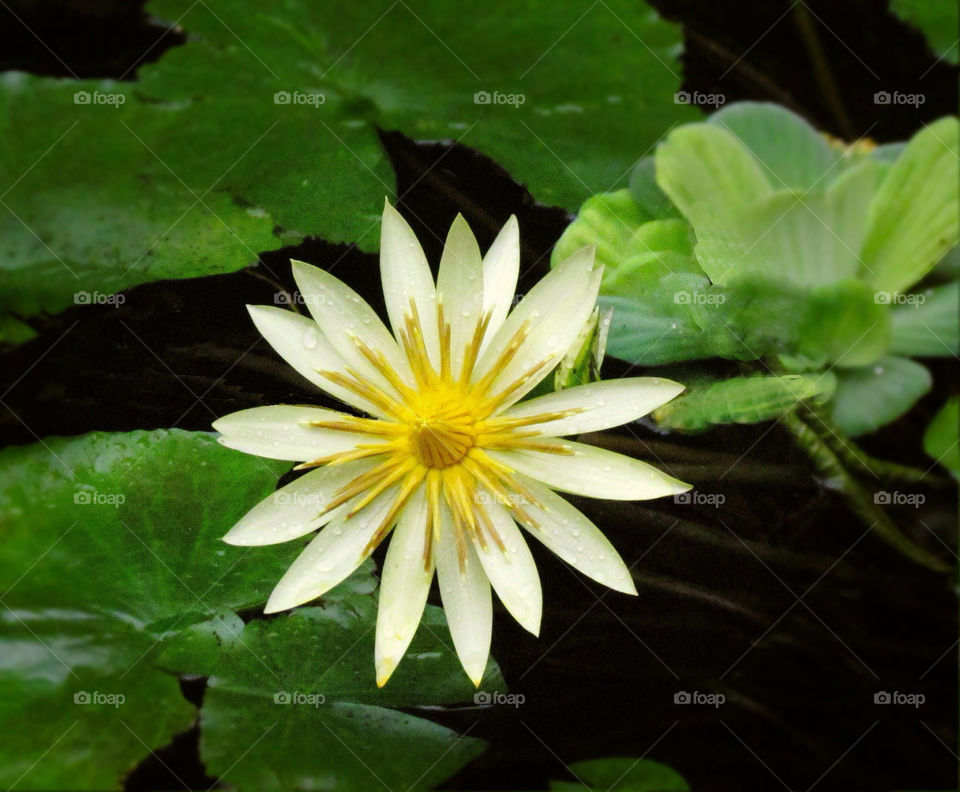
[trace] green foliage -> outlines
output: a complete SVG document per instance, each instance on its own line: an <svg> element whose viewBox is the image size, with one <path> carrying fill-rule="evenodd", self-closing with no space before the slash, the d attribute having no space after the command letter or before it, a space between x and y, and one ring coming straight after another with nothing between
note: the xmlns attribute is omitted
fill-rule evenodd
<svg viewBox="0 0 960 792"><path fill-rule="evenodd" d="M202 748L208 770L242 786L230 764L262 736L249 767L262 766L262 776L242 783L250 788L287 788L341 775L359 790L370 783L345 746L364 753L374 741L392 784L437 783L475 755L481 745L433 724L387 708L470 700L472 691L450 646L441 613L431 608L409 658L385 691L377 691L373 678L374 577L369 563L324 599L325 607L244 625L235 613L260 603L303 546L303 541L262 548L255 553L219 541L250 504L271 493L285 464L230 452L206 434L162 430L53 439L0 452L5 489L0 493L4 552L0 558L0 585L6 605L0 637L0 723L5 735L0 751L0 780L19 789L120 788L124 774L195 721L197 712L181 695L174 671L215 675L201 712ZM273 691L325 691L331 699L330 717L321 719L312 708L273 706ZM294 764L287 751L291 744L301 746ZM494 666L490 668L491 684L503 684ZM349 649L349 662L336 660Z"/></svg>
<svg viewBox="0 0 960 792"><path fill-rule="evenodd" d="M957 5L951 2L931 2L927 0L891 0L890 9L906 22L921 30L935 54L954 65L960 64L960 52L957 41L957 32L960 27L960 16Z"/></svg>
<svg viewBox="0 0 960 792"><path fill-rule="evenodd" d="M943 259L936 277L956 277L946 256L960 237L958 120L946 117L925 128L903 145L841 147L789 111L774 105L744 103L728 106L706 121L678 127L634 171L629 190L592 197L555 247L555 261L581 245L595 243L605 269L601 301L616 310L609 338L610 354L642 366L718 357L742 361L765 361L766 367L816 379L816 372L836 368L841 376L837 399L884 374L868 409L854 416L846 403L836 406L838 421L862 434L903 413L929 386L929 375L919 366L901 358L888 365L889 355L949 355L958 343L956 281L916 294L907 291ZM774 399L755 412L698 408L690 425L777 416ZM752 404L759 386L750 378L731 380L720 403ZM698 404L695 389L682 399ZM712 404L712 392L702 394L705 404ZM783 410L797 403L785 396ZM672 425L687 425L683 416Z"/></svg>
<svg viewBox="0 0 960 792"><path fill-rule="evenodd" d="M954 396L946 402L930 422L924 434L923 441L924 449L927 454L950 471L954 478L960 479L960 420L960 397Z"/></svg>
<svg viewBox="0 0 960 792"><path fill-rule="evenodd" d="M960 304L960 281L955 281L911 295L905 303L896 307L891 313L891 339L890 352L894 354L933 357L956 355L960 352L960 314L957 309Z"/></svg>
<svg viewBox="0 0 960 792"><path fill-rule="evenodd" d="M658 423L668 428L692 431L708 429L711 425L729 423L751 423L775 418L804 400L825 401L831 397L836 386L836 378L830 371L822 374L804 376L800 375L734 377L725 380L691 383L689 392L673 400L655 411L654 416Z"/></svg>
<svg viewBox="0 0 960 792"><path fill-rule="evenodd" d="M854 437L868 432L894 420L908 410L916 401L930 390L932 382L929 372L925 367L907 358L889 356L882 358L872 365L837 372L838 385L832 406L832 420L848 434Z"/></svg>
<svg viewBox="0 0 960 792"><path fill-rule="evenodd" d="M599 308L595 308L574 342L555 370L553 379L554 391L598 381L601 379L600 370L605 353L607 339L612 317L612 310L607 310L601 313Z"/></svg>
<svg viewBox="0 0 960 792"><path fill-rule="evenodd" d="M376 599L368 594L343 592L343 586L319 608L306 607L273 619L243 623L233 614L222 615L172 639L157 663L180 673L210 675L201 713L201 756L209 772L239 790L284 790L336 779L337 790L368 790L378 779L393 788L431 789L481 752L484 744L417 717L386 708L459 703L472 700L475 690L460 668L452 649L441 609L430 606L407 658L383 691L375 686L372 660ZM492 662L484 684L503 690L506 686Z"/></svg>
<svg viewBox="0 0 960 792"><path fill-rule="evenodd" d="M600 792L690 792L690 786L676 771L665 765L649 759L615 758L605 758L578 762L569 765L569 771L577 777L578 781L553 781L550 786L550 792L577 792L584 789Z"/></svg>
<svg viewBox="0 0 960 792"><path fill-rule="evenodd" d="M957 118L944 118L926 127L912 138L892 166L870 205L869 228L861 253L866 280L878 289L893 293L909 288L931 269L957 243L960 212L958 162L960 158L960 144Z"/></svg>
<svg viewBox="0 0 960 792"><path fill-rule="evenodd" d="M152 0L146 11L185 30L187 42L139 69L137 82L70 81L9 73L0 78L0 128L31 130L29 135L7 135L0 156L0 182L8 210L0 214L4 275L9 287L0 305L0 332L5 340L22 340L29 332L15 318L66 308L80 291L105 296L143 281L234 271L255 262L257 254L310 235L374 249L384 195L394 192L394 175L380 144L377 129L398 129L417 139L455 139L493 157L542 202L574 208L588 196L623 181L638 147L648 148L672 124L696 117L696 109L672 101L679 84L680 31L644 5L617 0L587 13L538 2L517 6L472 2L455 6L435 0L337 5L293 0L254 11L242 0L219 2L216 8L183 0ZM73 103L78 90L91 98L87 104Z"/></svg>

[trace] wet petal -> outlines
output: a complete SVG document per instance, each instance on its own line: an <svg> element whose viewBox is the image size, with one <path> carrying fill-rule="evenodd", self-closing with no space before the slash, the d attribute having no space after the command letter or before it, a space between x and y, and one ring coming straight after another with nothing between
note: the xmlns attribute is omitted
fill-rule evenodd
<svg viewBox="0 0 960 792"><path fill-rule="evenodd" d="M247 305L247 309L258 330L278 354L300 374L315 385L346 404L373 415L383 417L383 412L373 404L350 391L320 375L319 371L332 371L344 374L347 370L346 362L325 337L316 322L309 318L279 307Z"/></svg>
<svg viewBox="0 0 960 792"><path fill-rule="evenodd" d="M573 387L521 402L503 413L502 418L526 418L571 410L578 411L566 417L529 425L524 429L535 430L547 436L563 436L603 430L634 421L671 400L684 390L684 386L671 380L652 377L638 377L605 381Z"/></svg>
<svg viewBox="0 0 960 792"><path fill-rule="evenodd" d="M451 358L452 370L455 377L459 375L466 347L472 337L482 314L484 281L482 260L477 242L465 219L458 213L448 232L439 268L437 290L442 302L444 320L451 326Z"/></svg>
<svg viewBox="0 0 960 792"><path fill-rule="evenodd" d="M390 508L398 491L396 486L381 494L370 504L352 517L339 519L326 525L304 550L278 583L271 594L263 612L270 613L286 610L319 597L347 578L369 555L367 547Z"/></svg>
<svg viewBox="0 0 960 792"><path fill-rule="evenodd" d="M483 347L484 349L500 328L513 304L519 274L520 256L519 229L516 216L512 214L483 258L483 311L491 315Z"/></svg>
<svg viewBox="0 0 960 792"><path fill-rule="evenodd" d="M427 508L424 488L421 486L404 508L390 541L381 576L381 586L376 627L375 661L378 687L385 684L403 657L420 623L434 573L432 554L428 566L424 564L425 541L433 541L426 536Z"/></svg>
<svg viewBox="0 0 960 792"><path fill-rule="evenodd" d="M572 441L543 440L547 445L569 449L572 453L564 454L533 450L487 451L492 457L521 473L544 483L551 488L583 496L615 500L642 500L678 494L688 490L692 487L646 463L628 456Z"/></svg>
<svg viewBox="0 0 960 792"><path fill-rule="evenodd" d="M383 374L375 368L361 352L355 339L383 355L387 364L409 384L413 382L407 360L396 341L370 306L351 288L324 270L296 260L291 260L293 274L308 309L330 343L352 369L360 373L375 387L388 393L397 393Z"/></svg>
<svg viewBox="0 0 960 792"><path fill-rule="evenodd" d="M542 592L536 565L525 540L513 519L504 507L495 501L490 493L480 492L486 496L484 507L504 546L503 550L489 537L485 547L475 540L474 546L489 580L503 604L520 625L535 635L539 634L542 610Z"/></svg>
<svg viewBox="0 0 960 792"><path fill-rule="evenodd" d="M436 559L439 586L452 638L459 658L466 672L475 685L479 686L485 671L489 654L492 630L492 604L489 582L470 541L465 541L466 561L464 572L460 570L453 530L452 516L444 509L443 527L440 539L434 541L434 555Z"/></svg>
<svg viewBox="0 0 960 792"><path fill-rule="evenodd" d="M377 462L363 459L338 465L326 466L309 472L282 488L272 493L246 514L222 539L229 544L243 546L268 545L293 540L314 531L341 515L349 504L324 512L326 506L342 488L374 466Z"/></svg>
<svg viewBox="0 0 960 792"><path fill-rule="evenodd" d="M429 357L432 362L438 361L439 349L437 322L437 296L432 274L428 262L414 233L405 220L389 202L385 202L381 228L380 267L383 292L389 318L395 337L400 339L400 331L405 325L404 317L411 312L411 301L416 307Z"/></svg>
<svg viewBox="0 0 960 792"><path fill-rule="evenodd" d="M566 353L594 309L603 268L595 265L593 247L578 251L541 280L525 297L507 318L479 362L474 377L475 382L498 364L498 358L521 328L526 326L526 337L511 360L499 370L488 392L496 394L518 382L522 383L498 409L506 409L535 387L556 365Z"/></svg>
<svg viewBox="0 0 960 792"><path fill-rule="evenodd" d="M345 414L313 406L273 405L242 410L223 417L213 423L213 429L221 434L219 442L227 447L266 458L296 461L307 461L337 453L353 450L359 444L382 442L381 438L371 435L310 426L309 421L332 421L350 418Z"/></svg>
<svg viewBox="0 0 960 792"><path fill-rule="evenodd" d="M571 504L546 487L526 477L521 477L521 483L538 501L540 506L527 502L520 494L514 494L526 511L539 527L528 530L532 535L563 560L576 568L583 574L612 589L629 594L637 593L628 569L611 543L592 522Z"/></svg>

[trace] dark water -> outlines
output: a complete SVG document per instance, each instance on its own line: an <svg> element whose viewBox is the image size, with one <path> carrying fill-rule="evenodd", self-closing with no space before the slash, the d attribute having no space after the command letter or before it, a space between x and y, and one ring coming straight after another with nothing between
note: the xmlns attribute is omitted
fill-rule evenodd
<svg viewBox="0 0 960 792"><path fill-rule="evenodd" d="M699 790L788 789L884 790L902 788L948 789L957 785L957 577L925 571L893 553L815 477L812 466L781 426L730 427L695 437L660 436L640 425L589 439L653 461L705 492L724 495L723 505L577 503L600 526L635 569L640 596L632 599L592 584L533 547L543 580L545 607L541 637L535 640L498 611L493 651L522 706L465 707L422 714L491 742L490 749L447 784L456 789L538 789L552 778L570 778L563 764L604 755L647 756L674 766ZM82 306L39 321L40 337L15 350L0 350L0 392L49 349L5 399L38 435L171 426L207 430L215 414L302 398L300 379L262 343L235 365L236 357L258 340L242 306L272 300L276 282L292 287L287 259L292 255L335 270L375 306L381 305L375 257L312 240L297 248L265 254L257 268L226 276L150 284L131 289L123 306ZM927 120L956 111L956 69L935 62L920 36L904 28L876 2L809 3L841 111L812 76L809 44L787 3L656 2L662 13L685 22L685 88L785 103L831 132L887 140L907 137ZM523 292L546 271L550 248L569 220L564 211L538 205L490 160L460 147L416 143L392 131L381 135L397 171L401 206L434 262L453 214L462 210L485 248L509 213L519 216L523 243ZM116 2L15 5L61 59L82 76L121 76L157 33L132 5ZM940 387L900 421L869 439L869 451L926 467L918 437L956 379L956 362L929 361ZM948 561L954 560L957 490L949 486L925 488L926 504L892 512L905 531ZM195 732L183 735L129 777L128 789L177 788L164 764L193 786L210 786L198 759ZM15 24L4 20L0 67L66 75L63 65ZM927 94L927 103L911 115L878 113L871 100L879 79L888 88ZM924 695L922 707L874 704L874 696L881 691ZM5 412L0 421L4 443L33 442L25 427ZM721 707L673 703L681 691L724 694ZM199 702L203 682L186 682L185 694ZM182 40L170 35L153 50L151 59ZM609 360L607 376L623 373L625 366ZM57 345L51 345L75 321L76 328ZM201 406L180 380L205 397ZM139 337L161 360L147 358Z"/></svg>

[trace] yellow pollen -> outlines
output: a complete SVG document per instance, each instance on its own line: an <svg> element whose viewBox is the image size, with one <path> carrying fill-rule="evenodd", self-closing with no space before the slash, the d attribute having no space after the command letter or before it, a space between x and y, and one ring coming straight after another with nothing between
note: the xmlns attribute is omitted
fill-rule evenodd
<svg viewBox="0 0 960 792"><path fill-rule="evenodd" d="M427 420L418 422L411 427L410 440L412 451L422 465L428 468L445 468L459 463L474 445L475 434L468 422L453 423L440 420Z"/></svg>

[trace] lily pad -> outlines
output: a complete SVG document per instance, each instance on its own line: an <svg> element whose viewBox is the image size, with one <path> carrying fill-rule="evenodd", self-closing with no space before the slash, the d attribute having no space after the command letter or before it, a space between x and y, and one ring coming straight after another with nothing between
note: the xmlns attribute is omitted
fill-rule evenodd
<svg viewBox="0 0 960 792"><path fill-rule="evenodd" d="M416 138L457 140L493 157L542 202L574 208L590 195L624 183L637 155L675 123L696 118L699 111L672 100L679 85L680 30L644 5L617 0L587 10L559 9L544 0L518 7L477 2L456 5L430 0L338 6L295 0L254 12L240 0L209 5L181 0L156 0L146 7L151 15L178 25L187 41L139 70L137 83L59 80L10 73L0 80L0 128L30 129L0 151L0 234L4 240L4 267L13 287L0 307L0 314L15 317L63 309L76 300L101 301L121 289L147 280L234 271L254 262L257 254L309 235L374 249L383 196L394 192L394 175L378 139L378 128L398 129ZM23 325L0 323L8 338L23 338Z"/></svg>
<svg viewBox="0 0 960 792"><path fill-rule="evenodd" d="M181 697L177 680L152 664L161 638L208 616L212 609L245 607L263 599L265 589L291 558L291 548L269 552L255 560L219 542L219 537L242 513L245 503L264 496L274 487L280 466L223 450L210 436L173 430L112 435L97 433L74 439L48 439L39 444L0 451L5 488L0 495L4 552L0 560L0 589L5 590L0 649L0 726L6 734L0 749L0 775L3 785L23 789L80 788L119 788L126 772L193 722L196 710Z"/></svg>
<svg viewBox="0 0 960 792"><path fill-rule="evenodd" d="M549 792L575 792L585 789L606 792L690 792L690 786L678 772L668 766L649 759L637 759L616 757L577 762L570 765L569 770L577 777L578 782L556 781L551 783Z"/></svg>
<svg viewBox="0 0 960 792"><path fill-rule="evenodd" d="M381 783L389 788L431 789L481 752L485 744L409 714L387 708L472 702L475 690L460 668L440 609L429 605L408 655L386 687L376 688L372 661L377 599L366 594L348 594L325 599L323 608L306 607L271 620L256 620L244 626L235 616L225 615L174 638L159 662L183 673L211 675L201 711L201 756L209 772L238 789L257 790L330 787L340 790L366 790ZM483 684L503 691L506 685L492 661Z"/></svg>
<svg viewBox="0 0 960 792"><path fill-rule="evenodd" d="M321 780L337 773L356 782L366 772L351 754L376 749L389 753L392 781L402 786L439 782L478 752L482 746L424 720L388 709L472 700L473 689L460 670L440 610L430 609L410 656L387 689L378 691L373 681L373 630L376 608L371 562L325 597L324 606L244 625L235 612L262 602L307 540L250 550L226 545L219 539L251 505L269 494L288 463L263 460L223 448L210 434L165 430L48 439L37 445L3 450L0 461L6 486L0 497L4 553L0 560L0 587L4 592L0 639L0 726L6 735L0 749L0 778L5 785L25 789L120 789L124 775L146 756L192 725L197 711L180 694L177 673L214 674L201 716L202 742L211 774L222 773L239 785L231 765L273 723L277 730L250 752L265 773L250 788L269 788L269 768L291 767L286 750L295 737L304 745L296 777ZM320 722L304 709L275 707L272 696L280 690L316 690L322 682L338 703L330 709L340 721ZM488 679L502 690L504 682L492 664ZM293 777L288 772L279 788L293 788Z"/></svg>

